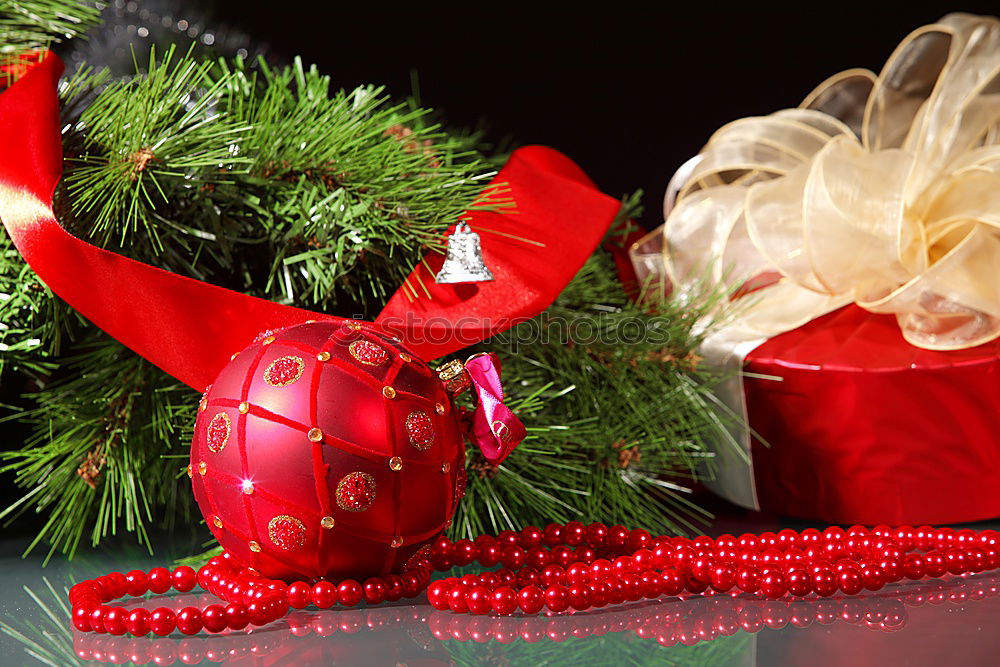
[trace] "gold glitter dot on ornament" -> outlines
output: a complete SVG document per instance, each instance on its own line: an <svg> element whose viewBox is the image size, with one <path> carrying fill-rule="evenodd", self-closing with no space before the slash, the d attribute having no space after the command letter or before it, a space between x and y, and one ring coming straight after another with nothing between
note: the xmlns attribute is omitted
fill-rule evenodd
<svg viewBox="0 0 1000 667"><path fill-rule="evenodd" d="M271 519L268 525L268 534L271 541L278 547L284 550L293 550L301 548L306 542L306 527L298 518L288 515L278 515Z"/></svg>
<svg viewBox="0 0 1000 667"><path fill-rule="evenodd" d="M238 352L236 352L232 354L230 360L231 361L235 360L239 355L240 353Z"/></svg>
<svg viewBox="0 0 1000 667"><path fill-rule="evenodd" d="M335 524L335 519L331 516L324 516L321 520L321 526L325 529L330 529L334 528Z"/></svg>
<svg viewBox="0 0 1000 667"><path fill-rule="evenodd" d="M403 538L399 536L395 536L389 545L393 548L399 548L403 543Z"/></svg>
<svg viewBox="0 0 1000 667"><path fill-rule="evenodd" d="M307 433L307 438L312 442L322 442L324 435L321 429L315 427L310 429Z"/></svg>
<svg viewBox="0 0 1000 667"><path fill-rule="evenodd" d="M351 343L348 348L349 353L358 361L364 365L373 366L378 366L384 364L389 361L390 357L388 352L380 346L366 339L359 339Z"/></svg>
<svg viewBox="0 0 1000 667"><path fill-rule="evenodd" d="M392 399L396 397L396 392L394 388L390 386L384 386L382 390L384 397L388 399Z"/></svg>
<svg viewBox="0 0 1000 667"><path fill-rule="evenodd" d="M436 413L440 415L444 415L446 411L446 410L445 406L441 403L436 403L435 405L435 409Z"/></svg>
<svg viewBox="0 0 1000 667"><path fill-rule="evenodd" d="M208 424L206 432L207 445L209 450L215 453L219 453L227 446L231 433L231 421L229 417L226 413L220 412L215 415Z"/></svg>
<svg viewBox="0 0 1000 667"><path fill-rule="evenodd" d="M394 456L389 459L389 468L394 471L398 471L402 470L403 466L403 462L401 458L397 456Z"/></svg>
<svg viewBox="0 0 1000 667"><path fill-rule="evenodd" d="M371 475L360 471L356 471L344 476L337 485L335 496L338 506L345 511L360 512L369 508L375 499L377 491L376 481Z"/></svg>
<svg viewBox="0 0 1000 667"><path fill-rule="evenodd" d="M399 357L403 362L408 363L412 362L412 358L408 354L404 353L399 353Z"/></svg>
<svg viewBox="0 0 1000 667"><path fill-rule="evenodd" d="M240 403L238 407L238 411L242 414L247 414L249 410L249 403L248 403L244 401Z"/></svg>
<svg viewBox="0 0 1000 667"><path fill-rule="evenodd" d="M223 526L223 521L218 516L214 516L212 520L213 525L220 530Z"/></svg>
<svg viewBox="0 0 1000 667"><path fill-rule="evenodd" d="M450 462L445 461L442 465L441 470L443 474L447 474L450 470L451 467Z"/></svg>
<svg viewBox="0 0 1000 667"><path fill-rule="evenodd" d="M323 351L317 354L317 361L324 362L328 361L331 357L330 353L326 351Z"/></svg>
<svg viewBox="0 0 1000 667"><path fill-rule="evenodd" d="M262 345L268 345L274 342L276 337L272 336L267 336L261 341Z"/></svg>
<svg viewBox="0 0 1000 667"><path fill-rule="evenodd" d="M200 475L204 476L207 472L207 464L203 461L198 463L198 471Z"/></svg>
<svg viewBox="0 0 1000 667"><path fill-rule="evenodd" d="M254 491L254 486L251 480L243 480L242 485L242 489L243 493L247 495L251 495Z"/></svg>
<svg viewBox="0 0 1000 667"><path fill-rule="evenodd" d="M249 543L249 547L251 551L255 553L259 553L261 551L261 547L258 542L254 541L251 540Z"/></svg>
<svg viewBox="0 0 1000 667"><path fill-rule="evenodd" d="M207 398L203 397L199 402L199 412L203 412L207 409L208 405Z"/></svg>
<svg viewBox="0 0 1000 667"><path fill-rule="evenodd" d="M274 387L286 387L298 381L303 375L305 368L305 363L303 359L297 356L291 355L278 358L271 363L264 372L263 378L267 384Z"/></svg>
<svg viewBox="0 0 1000 667"><path fill-rule="evenodd" d="M355 321L347 321L346 326L352 330L357 331L361 331L362 327L360 323Z"/></svg>
<svg viewBox="0 0 1000 667"><path fill-rule="evenodd" d="M193 476L193 468L191 464L189 464L186 468L187 476L190 478L194 477Z"/></svg>
<svg viewBox="0 0 1000 667"><path fill-rule="evenodd" d="M410 413L405 420L405 429L408 435L411 446L420 451L425 451L431 447L435 438L435 433L433 423L428 414L420 410L417 410Z"/></svg>

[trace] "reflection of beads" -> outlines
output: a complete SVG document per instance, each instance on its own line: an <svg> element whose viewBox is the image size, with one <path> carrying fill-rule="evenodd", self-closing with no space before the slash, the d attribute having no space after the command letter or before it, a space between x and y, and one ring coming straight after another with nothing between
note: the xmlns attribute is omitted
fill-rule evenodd
<svg viewBox="0 0 1000 667"><path fill-rule="evenodd" d="M896 591L856 598L765 600L721 594L687 599L677 604L645 604L603 611L535 618L503 616L467 616L435 611L428 615L425 607L390 607L309 613L296 611L286 616L287 627L273 632L214 636L200 639L128 638L84 633L74 634L74 652L82 660L117 663L125 662L158 664L238 661L251 655L260 657L278 649L288 641L313 635L320 637L396 628L405 623L425 623L433 637L442 641L511 643L514 639L530 643L630 632L641 638L667 646L679 644L688 646L741 632L756 633L766 628L776 629L845 623L883 632L895 632L903 628L909 615L905 607L947 603L960 604L1000 595L1000 579L928 580ZM169 601L174 609L206 603L210 597L189 595Z"/></svg>
<svg viewBox="0 0 1000 667"><path fill-rule="evenodd" d="M149 615L103 604L123 595L165 591L172 583L177 590L190 590L194 580L191 568L179 568L172 574L160 567L148 573L115 573L75 585L70 592L74 624L80 631L166 635L176 629L186 634L266 624L286 614L290 607L372 604L417 595L426 587L428 600L435 609L477 614L550 611L581 610L669 595L736 590L772 599L813 594L824 598L840 591L850 596L865 590L876 591L900 579L982 572L1000 567L1000 532L880 526L870 530L863 527L816 529L713 538L652 537L647 531L571 522L525 529L453 542L442 536L410 560L402 574L371 578L361 584L353 580L286 583L265 578L252 570L242 568L227 554L211 559L197 574L198 584L230 603L227 607L187 608L176 614L162 607ZM443 570L475 561L486 567L501 564L497 571L441 579L428 586L432 569Z"/></svg>

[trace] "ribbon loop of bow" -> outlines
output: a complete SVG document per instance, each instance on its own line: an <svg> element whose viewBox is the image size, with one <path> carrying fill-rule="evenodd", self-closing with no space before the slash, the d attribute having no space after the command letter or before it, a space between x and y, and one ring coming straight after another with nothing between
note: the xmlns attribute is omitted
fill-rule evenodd
<svg viewBox="0 0 1000 667"><path fill-rule="evenodd" d="M658 233L633 247L632 258L641 279L651 271L669 279L682 293L706 278L758 287L734 325L749 337L774 336L852 302L872 312L895 314L905 340L921 348L945 350L975 346L1000 336L1000 120L1000 20L953 13L910 34L895 50L880 75L853 69L830 78L809 95L799 108L782 110L766 117L740 119L719 129L707 143ZM650 262L650 251L662 252L662 261Z"/></svg>
<svg viewBox="0 0 1000 667"><path fill-rule="evenodd" d="M476 407L472 421L472 436L475 443L489 463L496 465L500 464L526 436L526 430L522 423L503 402L504 394L500 379L501 367L499 360L494 353L476 354L466 362L465 369L471 380L474 393L476 397Z"/></svg>

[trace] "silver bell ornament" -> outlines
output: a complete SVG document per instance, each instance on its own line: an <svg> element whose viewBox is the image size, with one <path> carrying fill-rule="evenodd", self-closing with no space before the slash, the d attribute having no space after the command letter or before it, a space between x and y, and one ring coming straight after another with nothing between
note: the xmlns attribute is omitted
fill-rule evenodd
<svg viewBox="0 0 1000 667"><path fill-rule="evenodd" d="M470 283L491 281L495 279L483 259L480 236L476 233L464 222L460 222L448 240L446 257L441 269L436 275L435 282L441 284Z"/></svg>

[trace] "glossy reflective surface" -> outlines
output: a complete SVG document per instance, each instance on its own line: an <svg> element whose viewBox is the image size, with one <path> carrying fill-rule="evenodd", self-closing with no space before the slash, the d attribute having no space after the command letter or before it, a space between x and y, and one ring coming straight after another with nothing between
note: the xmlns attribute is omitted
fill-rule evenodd
<svg viewBox="0 0 1000 667"><path fill-rule="evenodd" d="M592 612L534 617L469 616L436 611L423 602L344 610L300 611L265 629L212 635L131 638L77 633L69 624L64 590L77 580L116 570L150 567L168 562L168 553L152 558L124 545L68 563L55 559L43 570L40 557L18 558L24 543L0 542L0 665L142 664L315 665L533 665L666 664L689 665L995 665L1000 647L1000 574L909 582L862 596L765 601L747 596L714 595L623 605ZM774 521L761 525L758 518L719 520L711 533L774 530ZM215 601L202 594L186 594L142 603L144 607L202 605ZM193 552L197 546L176 539L172 549L179 555Z"/></svg>

